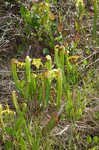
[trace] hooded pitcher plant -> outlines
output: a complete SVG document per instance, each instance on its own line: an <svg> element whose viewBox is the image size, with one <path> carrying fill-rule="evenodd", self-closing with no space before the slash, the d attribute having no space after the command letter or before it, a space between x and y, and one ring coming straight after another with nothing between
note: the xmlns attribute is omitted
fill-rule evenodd
<svg viewBox="0 0 99 150"><path fill-rule="evenodd" d="M54 79L56 79L57 90L57 94L56 101L57 108L59 108L61 100L62 92L62 73L60 68L58 69L53 69L49 71L47 75L48 79L50 82Z"/></svg>
<svg viewBox="0 0 99 150"><path fill-rule="evenodd" d="M54 57L56 65L56 67L61 69L62 75L63 81L64 79L63 86L66 91L67 86L66 81L65 69L64 71L65 67L65 55L67 55L67 53L64 46L62 46L56 45L54 51L55 49L55 53Z"/></svg>
<svg viewBox="0 0 99 150"><path fill-rule="evenodd" d="M51 99L51 93L52 81L55 80L56 80L57 95L56 98L55 102L57 106L57 108L60 104L62 93L62 68L54 69L52 63L52 59L50 55L47 55L46 57L46 61L45 65L43 65L40 59L35 59L35 61L29 58L29 56L26 57L25 63L19 61L15 59L12 59L11 62L12 68L13 78L15 82L16 86L18 89L22 94L26 100L31 100L35 99L39 102L36 103L40 106L40 104L45 104L42 106L47 107ZM38 70L40 66L41 66L47 69L46 70L45 72L37 73L37 72L35 73L31 72L31 65L35 65L35 66L37 69ZM19 80L18 73L17 71L18 67L23 67L24 65L24 80Z"/></svg>
<svg viewBox="0 0 99 150"><path fill-rule="evenodd" d="M23 95L24 92L24 88L23 90L24 84L24 80L20 81L18 77L17 70L17 66L19 63L17 59L12 59L11 62L12 72L14 81L17 88Z"/></svg>
<svg viewBox="0 0 99 150"><path fill-rule="evenodd" d="M14 81L16 85L16 86L21 93L23 94L25 99L30 99L31 97L31 92L30 94L31 90L31 58L30 60L29 56L27 56L25 62L26 63L20 63L17 59L13 59L11 60L12 72ZM17 69L19 66L20 64L22 68L22 64L24 64L25 68L25 75L26 81L24 80L19 80L18 75Z"/></svg>

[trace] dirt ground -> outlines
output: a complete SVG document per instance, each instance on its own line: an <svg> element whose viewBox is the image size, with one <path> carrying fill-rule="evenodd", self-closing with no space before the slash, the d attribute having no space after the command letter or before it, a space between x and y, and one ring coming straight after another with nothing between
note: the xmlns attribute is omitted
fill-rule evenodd
<svg viewBox="0 0 99 150"><path fill-rule="evenodd" d="M16 14L15 10L13 15L13 10L16 8L8 9L7 10L4 6L0 7L1 12L0 15L0 19L1 17L2 21L0 24L1 29L0 30L0 104L4 105L8 104L11 109L13 109L11 94L13 90L16 90L15 84L12 77L11 66L11 58L17 58L20 60L24 60L27 55L31 57L44 57L42 53L43 48L47 47L50 49L50 53L53 57L53 51L49 46L44 44L37 39L33 38L25 43L27 41L23 41L19 34L18 36L14 24L13 26L7 25L8 19L9 21L12 17L14 20L17 16L14 15ZM95 91L95 88L93 88L93 91L88 92L90 93L88 99L90 98L93 99L90 105L86 109L80 121L78 121L77 125L78 126L73 128L73 122L68 122L64 120L59 122L59 123L52 132L52 135L55 135L60 143L61 144L65 146L68 141L68 137L70 133L70 128L73 135L74 134L80 133L83 138L84 139L87 135L98 136L99 136L99 126L98 124L99 120L95 120L93 113L93 111L99 111L98 107L96 107L99 102L99 84L96 85L97 81L99 82L97 79L99 75L99 44L97 47L93 46L92 41L92 37L91 39L92 33L93 12L93 9L89 9L88 12L88 18L87 23L84 19L82 24L86 26L86 33L81 35L80 36L79 51L75 53L81 56L80 57L80 61L78 62L82 68L82 61L87 58L89 65L86 69L83 69L83 72L80 78L82 80L86 74L89 70L89 69L94 68L94 64L96 67L95 72L95 76L91 77L92 82L94 79L94 85L97 86ZM68 31L69 35L68 33L67 40L68 42L74 39L75 39L75 35L74 26L72 23L69 30ZM18 50L18 46L20 43L24 44L24 51L22 54L18 53L17 48ZM87 54L82 50L84 46L84 45L88 45L86 49L90 49L92 51L91 52L90 56L85 55ZM97 23L97 38L99 39L98 31L99 21ZM83 147L85 143L84 142L86 141L82 141L82 148ZM71 13L71 20L73 21L74 19ZM61 128L64 129L63 134L61 132ZM8 10L10 9L10 11L8 15ZM71 6L70 9L72 9ZM2 26L5 25L5 27ZM59 133L59 135L56 134ZM16 10L18 9L17 7ZM93 53L96 52L95 54ZM96 58L95 60L93 59Z"/></svg>

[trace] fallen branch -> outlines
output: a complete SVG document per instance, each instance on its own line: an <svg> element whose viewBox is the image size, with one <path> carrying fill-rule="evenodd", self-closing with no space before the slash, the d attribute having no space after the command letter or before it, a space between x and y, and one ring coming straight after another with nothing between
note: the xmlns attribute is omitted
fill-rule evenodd
<svg viewBox="0 0 99 150"><path fill-rule="evenodd" d="M45 135L49 133L55 126L58 122L63 111L65 105L65 101L64 103L60 108L58 112L53 112L52 116L50 120L44 128L43 126L42 133L44 135Z"/></svg>

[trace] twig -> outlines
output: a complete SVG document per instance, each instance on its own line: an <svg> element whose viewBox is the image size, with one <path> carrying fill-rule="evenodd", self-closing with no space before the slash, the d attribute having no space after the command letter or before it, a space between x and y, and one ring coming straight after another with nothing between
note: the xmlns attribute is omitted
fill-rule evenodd
<svg viewBox="0 0 99 150"><path fill-rule="evenodd" d="M99 52L93 52L95 53L93 53L79 62L76 64L78 65L82 63L83 63L83 61L88 59L97 54L98 53L99 53Z"/></svg>
<svg viewBox="0 0 99 150"><path fill-rule="evenodd" d="M53 113L50 120L49 121L45 127L43 127L42 132L43 135L46 135L46 133L50 132L55 126L58 122L60 118L60 116L64 109L65 103L65 101L63 105L62 104L58 112L53 112Z"/></svg>
<svg viewBox="0 0 99 150"><path fill-rule="evenodd" d="M86 69L93 65L97 62L99 61L99 57L96 61L91 63L87 66L86 65Z"/></svg>
<svg viewBox="0 0 99 150"><path fill-rule="evenodd" d="M67 125L65 128L56 134L51 135L54 136L62 135L65 131L67 131L70 126L71 125Z"/></svg>

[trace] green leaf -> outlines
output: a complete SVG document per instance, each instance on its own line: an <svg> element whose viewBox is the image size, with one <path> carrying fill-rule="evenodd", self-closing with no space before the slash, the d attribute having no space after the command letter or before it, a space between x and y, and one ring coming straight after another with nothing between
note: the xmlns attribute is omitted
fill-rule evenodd
<svg viewBox="0 0 99 150"><path fill-rule="evenodd" d="M23 79L21 82L20 80L20 86L23 90L24 86L24 82L25 83Z"/></svg>
<svg viewBox="0 0 99 150"><path fill-rule="evenodd" d="M23 113L21 112L20 111L19 117L16 121L16 123L15 128L17 132L20 128L21 131L24 123Z"/></svg>
<svg viewBox="0 0 99 150"><path fill-rule="evenodd" d="M88 136L87 138L87 142L88 144L92 142L92 140L91 136Z"/></svg>
<svg viewBox="0 0 99 150"><path fill-rule="evenodd" d="M18 48L18 52L21 53L23 52L24 46L25 45L20 44Z"/></svg>
<svg viewBox="0 0 99 150"><path fill-rule="evenodd" d="M44 48L43 51L43 55L48 55L49 53L49 52L48 48Z"/></svg>
<svg viewBox="0 0 99 150"><path fill-rule="evenodd" d="M94 136L93 141L95 141L93 142L97 144L99 140L97 136Z"/></svg>
<svg viewBox="0 0 99 150"><path fill-rule="evenodd" d="M87 60L84 60L83 63L86 67L87 64Z"/></svg>
<svg viewBox="0 0 99 150"><path fill-rule="evenodd" d="M31 82L31 60L29 56L27 56L26 59L26 76L27 82Z"/></svg>
<svg viewBox="0 0 99 150"><path fill-rule="evenodd" d="M8 140L5 144L5 146L7 150L11 150L12 149L14 145L13 142L9 141Z"/></svg>
<svg viewBox="0 0 99 150"><path fill-rule="evenodd" d="M15 134L15 130L11 127L8 126L4 129L6 130L6 134L9 135L14 136Z"/></svg>

